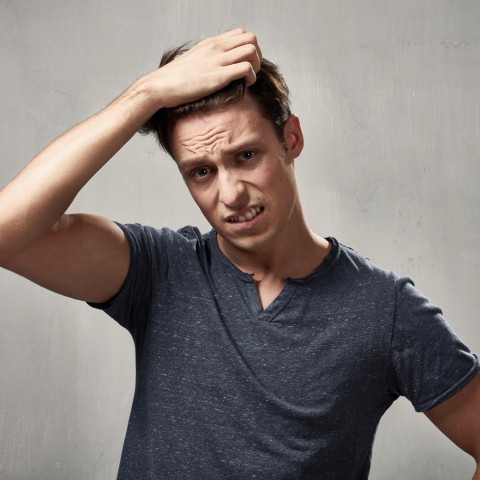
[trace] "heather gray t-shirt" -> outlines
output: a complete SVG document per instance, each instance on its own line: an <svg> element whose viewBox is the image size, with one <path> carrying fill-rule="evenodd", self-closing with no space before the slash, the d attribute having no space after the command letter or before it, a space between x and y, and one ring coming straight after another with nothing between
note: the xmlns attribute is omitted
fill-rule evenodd
<svg viewBox="0 0 480 480"><path fill-rule="evenodd" d="M118 477L122 480L234 480L367 479L372 445L379 418L399 395L407 396L418 412L431 408L456 393L473 378L479 367L477 357L457 338L442 317L442 312L415 289L411 280L381 269L365 258L331 238L332 250L320 267L305 279L289 279L280 295L263 311L252 276L237 269L220 251L214 231L202 236L195 228L187 227L178 232L136 225L121 225L132 249L130 270L121 292L109 304L97 305L132 333L136 349L136 389Z"/></svg>

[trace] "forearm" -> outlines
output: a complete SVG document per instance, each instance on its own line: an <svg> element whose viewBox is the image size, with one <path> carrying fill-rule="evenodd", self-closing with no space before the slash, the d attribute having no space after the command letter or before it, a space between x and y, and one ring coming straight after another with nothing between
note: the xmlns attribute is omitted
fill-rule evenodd
<svg viewBox="0 0 480 480"><path fill-rule="evenodd" d="M248 83L253 83L260 64L261 55L254 35L239 28L213 38L204 40L168 64L143 77L105 109L61 136L40 153L0 194L0 265L4 265L13 256L52 231L79 191L89 180L133 135L159 108L177 106L208 95L236 79L245 78Z"/></svg>
<svg viewBox="0 0 480 480"><path fill-rule="evenodd" d="M95 174L135 133L140 127L159 107L151 98L144 82L140 80L131 87L107 107L92 117L76 126L55 140L34 158L13 181L0 192L0 257L5 258L21 250L47 233L54 227L80 190Z"/></svg>

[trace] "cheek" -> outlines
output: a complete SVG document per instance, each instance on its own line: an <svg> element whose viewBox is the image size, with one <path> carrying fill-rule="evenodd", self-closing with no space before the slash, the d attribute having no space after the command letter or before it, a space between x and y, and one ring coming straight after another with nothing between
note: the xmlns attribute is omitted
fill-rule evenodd
<svg viewBox="0 0 480 480"><path fill-rule="evenodd" d="M261 186L266 190L272 191L272 193L282 194L283 191L286 195L290 190L295 188L296 181L293 169L292 169L287 166L281 166L275 170L269 172L261 177L263 181Z"/></svg>
<svg viewBox="0 0 480 480"><path fill-rule="evenodd" d="M194 187L189 187L190 194L197 205L205 216L213 215L214 198L213 192L207 189L198 189Z"/></svg>

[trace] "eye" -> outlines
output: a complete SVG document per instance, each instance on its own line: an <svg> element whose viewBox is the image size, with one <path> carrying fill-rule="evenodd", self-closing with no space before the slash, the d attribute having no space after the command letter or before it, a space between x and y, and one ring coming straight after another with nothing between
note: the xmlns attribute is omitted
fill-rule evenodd
<svg viewBox="0 0 480 480"><path fill-rule="evenodd" d="M243 161L247 161L253 159L253 158L256 154L256 152L252 151L244 151L246 152L242 152L239 154L239 158Z"/></svg>
<svg viewBox="0 0 480 480"><path fill-rule="evenodd" d="M203 166L193 170L191 175L194 177L198 178L202 178L211 173L211 169L209 167Z"/></svg>

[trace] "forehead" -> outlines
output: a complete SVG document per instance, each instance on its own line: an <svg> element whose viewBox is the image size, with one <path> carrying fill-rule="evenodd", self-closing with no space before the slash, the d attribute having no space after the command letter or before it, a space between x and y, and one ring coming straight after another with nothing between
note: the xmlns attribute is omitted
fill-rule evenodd
<svg viewBox="0 0 480 480"><path fill-rule="evenodd" d="M176 158L182 157L186 154L212 151L216 149L225 148L243 142L261 138L268 134L269 130L273 131L270 121L263 117L258 106L252 98L247 95L241 100L233 104L200 114L194 114L180 119L175 122L171 134L171 144Z"/></svg>

